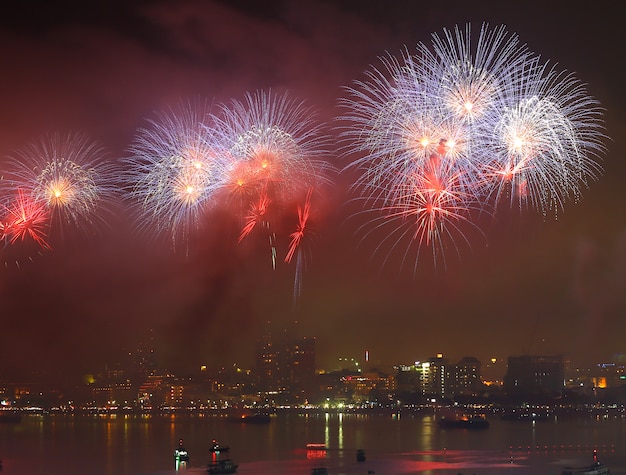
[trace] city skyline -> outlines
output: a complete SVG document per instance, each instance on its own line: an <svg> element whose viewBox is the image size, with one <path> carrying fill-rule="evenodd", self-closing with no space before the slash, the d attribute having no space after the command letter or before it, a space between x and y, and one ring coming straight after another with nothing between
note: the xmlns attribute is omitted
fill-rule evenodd
<svg viewBox="0 0 626 475"><path fill-rule="evenodd" d="M344 89L387 53L395 55L455 25L504 25L534 51L576 75L605 109L607 153L600 164L605 172L554 218L530 210L504 209L482 224L486 239L449 258L446 267L434 267L425 259L414 274L396 259L384 265L367 242L360 242L349 219L350 205L346 199L349 176L338 175L321 212L310 220L317 237L302 277L301 293L295 301L293 266L271 267L263 243L240 245L231 222L218 213L180 249L165 240L142 240L123 208L114 208L109 223L94 234L69 232L48 251L23 255L5 247L0 275L3 339L1 375L39 367L79 374L107 360L111 348L128 348L150 327L161 337L163 354L181 366L201 361L223 365L252 360L257 336L269 326L279 329L295 323L299 333L316 337L321 367L344 356L355 357L369 351L371 364L409 361L417 354L507 358L511 354L563 354L578 365L610 360L614 354L626 353L622 337L626 329L626 212L624 145L626 127L617 7L607 2L581 12L533 2L521 10L492 1L479 8L459 1L421 11L410 2L359 4L355 2L274 2L265 8L248 6L245 2L144 1L129 6L100 3L72 8L68 5L31 11L16 5L3 18L0 29L0 58L7 73L0 80L0 165L4 176L8 156L49 133L83 131L104 145L111 160L125 156L136 132L157 112L198 97L220 104L260 89L285 91L316 109L323 124L333 124ZM330 157L339 169L343 166L339 155Z"/></svg>
<svg viewBox="0 0 626 475"><path fill-rule="evenodd" d="M584 398L604 402L623 397L624 363L598 364L591 368L572 368L562 355L535 355L509 356L506 362L482 362L472 356L453 361L440 353L408 364L400 363L388 369L368 367L365 360L361 365L353 359L343 358L335 368L315 368L315 339L264 336L258 341L253 368L232 365L217 370L203 366L178 373L167 369L159 360L158 350L141 345L124 360L81 376L81 381L51 381L30 379L26 374L16 381L0 381L5 405L20 407L32 406L57 410L88 411L146 410L151 411L225 409L229 406L265 404L274 408L301 404L328 407L329 401L338 408L348 404L371 409L416 404L419 400L435 403L432 398L468 404L471 399L484 403L490 400L499 404L532 400L576 404Z"/></svg>

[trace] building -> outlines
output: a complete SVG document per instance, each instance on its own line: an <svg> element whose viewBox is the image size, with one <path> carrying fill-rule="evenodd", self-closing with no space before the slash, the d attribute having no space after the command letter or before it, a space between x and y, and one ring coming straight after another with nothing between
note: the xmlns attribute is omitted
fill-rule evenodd
<svg viewBox="0 0 626 475"><path fill-rule="evenodd" d="M398 392L415 393L430 397L445 397L448 395L447 382L448 363L441 353L425 362L416 362L412 365L399 365L394 367L396 370L396 384Z"/></svg>
<svg viewBox="0 0 626 475"><path fill-rule="evenodd" d="M405 393L417 393L423 395L425 391L425 387L424 380L426 379L425 375L428 372L429 364L418 361L411 365L400 365L394 366L396 373L396 388L398 392Z"/></svg>
<svg viewBox="0 0 626 475"><path fill-rule="evenodd" d="M510 395L552 395L561 393L564 388L565 382L565 361L563 355L551 356L522 355L524 356L509 356L508 362L507 372L504 377L504 389Z"/></svg>
<svg viewBox="0 0 626 475"><path fill-rule="evenodd" d="M464 357L456 364L451 366L448 377L448 392L454 396L460 395L469 396L477 396L482 392L483 386L481 374L481 362L474 357Z"/></svg>
<svg viewBox="0 0 626 475"><path fill-rule="evenodd" d="M481 372L481 362L474 357L464 357L456 364L450 364L441 353L423 362L416 362L412 365L403 365L395 366L397 391L401 393L409 393L418 394L430 398L451 398L458 395L475 396L481 394L483 387Z"/></svg>
<svg viewBox="0 0 626 475"><path fill-rule="evenodd" d="M300 394L304 397L311 395L315 387L316 365L315 338L310 338L304 337L293 341L286 347L287 357L284 363L288 369L289 374L287 379L290 391L293 395Z"/></svg>
<svg viewBox="0 0 626 475"><path fill-rule="evenodd" d="M288 394L297 400L309 398L315 387L315 364L316 360L315 349L315 338L294 338L284 337L276 339L268 333L258 340L256 359L256 371L258 378L259 391L269 393Z"/></svg>
<svg viewBox="0 0 626 475"><path fill-rule="evenodd" d="M427 366L428 370L425 374L425 394L428 396L444 398L449 396L448 385L449 370L447 358L446 360L442 354L438 354L434 357L429 358Z"/></svg>
<svg viewBox="0 0 626 475"><path fill-rule="evenodd" d="M277 347L270 334L265 334L257 341L256 362L256 372L258 379L258 384L259 390L264 392L280 390L283 386L280 376L279 356Z"/></svg>

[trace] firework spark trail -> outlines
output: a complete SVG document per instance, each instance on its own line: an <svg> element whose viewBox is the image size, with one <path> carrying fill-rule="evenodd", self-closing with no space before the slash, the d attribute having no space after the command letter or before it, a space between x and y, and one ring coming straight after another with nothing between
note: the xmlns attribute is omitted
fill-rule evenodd
<svg viewBox="0 0 626 475"><path fill-rule="evenodd" d="M311 187L307 192L303 206L297 205L298 220L295 231L290 234L290 242L285 259L285 263L291 263L294 256L296 257L294 277L293 294L293 299L294 307L297 305L302 292L304 270L306 263L303 247L303 242L306 237L310 235L310 231L308 228L308 224L311 213L311 200L313 192Z"/></svg>
<svg viewBox="0 0 626 475"><path fill-rule="evenodd" d="M44 207L50 212L51 228L63 233L63 227L68 226L79 228L93 228L104 221L103 210L107 205L113 202L117 188L113 183L113 165L105 160L106 156L102 147L81 134L71 133L64 136L57 134L51 135L18 151L10 160L10 168L6 181L16 189L20 189L20 195L25 196Z"/></svg>
<svg viewBox="0 0 626 475"><path fill-rule="evenodd" d="M245 224L240 233L238 240L238 242L242 242L257 226L257 225L262 226L264 222L268 222L267 213L270 201L266 194L264 193L259 196L258 200L250 204L249 212L245 218Z"/></svg>
<svg viewBox="0 0 626 475"><path fill-rule="evenodd" d="M285 262L290 263L302 240L305 234L305 230L311 211L311 199L312 189L309 189L306 197L304 207L297 206L298 220L296 231L290 234L290 245L287 254L285 258Z"/></svg>
<svg viewBox="0 0 626 475"><path fill-rule="evenodd" d="M207 106L186 105L179 114L172 110L166 113L157 113L156 118L148 121L148 126L139 130L130 147L130 155L125 161L129 168L124 180L129 189L130 198L136 203L139 227L151 233L170 235L174 242L179 234L186 240L190 231L198 227L211 203L214 192L222 186L226 153L212 137L211 130L207 125L213 119Z"/></svg>
<svg viewBox="0 0 626 475"><path fill-rule="evenodd" d="M469 243L462 230L467 226L473 227L473 213L492 213L503 198L510 193L511 204L528 205L546 215L548 209L562 208L567 199L578 200L583 187L602 170L596 161L604 151L600 106L571 74L561 73L543 63L502 26L494 29L483 24L476 42L472 41L470 27L433 35L432 45L418 44L413 54L404 49L398 59L390 55L381 59L383 68L366 71L366 79L346 88L348 97L339 100L346 112L342 117L342 151L352 161L343 169L356 174L351 190L364 207L358 216L365 214L375 217L357 229L367 237L382 226L391 229L376 249L392 244L384 262L401 242L408 240L409 244L402 258L404 264L411 248L431 247L435 262L449 244L458 250L457 242Z"/></svg>

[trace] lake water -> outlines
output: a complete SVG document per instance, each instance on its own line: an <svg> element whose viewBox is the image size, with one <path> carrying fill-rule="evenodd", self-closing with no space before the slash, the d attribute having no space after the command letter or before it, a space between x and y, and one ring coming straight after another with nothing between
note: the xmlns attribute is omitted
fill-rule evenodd
<svg viewBox="0 0 626 475"><path fill-rule="evenodd" d="M586 417L564 418L538 422L505 421L492 417L486 430L440 429L431 415L363 415L335 414L279 414L268 424L244 424L221 417L180 415L170 416L102 416L28 415L18 424L0 424L0 458L3 462L2 475L189 475L206 472L206 466L213 456L208 449L213 438L231 449L217 458L230 458L239 464L238 474L310 474L313 467L326 466L330 475L374 474L471 475L507 473L518 475L560 474L564 466L591 464L593 448L614 474L626 474L626 419L622 417ZM190 461L177 468L172 453L181 437L190 455ZM306 451L307 443L326 444L326 452ZM365 449L366 462L356 462L356 449Z"/></svg>

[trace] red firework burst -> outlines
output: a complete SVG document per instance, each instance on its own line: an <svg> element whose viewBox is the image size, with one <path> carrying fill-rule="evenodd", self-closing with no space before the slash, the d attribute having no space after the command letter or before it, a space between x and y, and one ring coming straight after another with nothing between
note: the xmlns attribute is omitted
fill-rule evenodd
<svg viewBox="0 0 626 475"><path fill-rule="evenodd" d="M270 200L265 192L260 195L258 200L250 205L249 212L245 218L245 224L239 236L238 242L240 242L253 231L257 224L262 223L266 221L266 215L270 201Z"/></svg>
<svg viewBox="0 0 626 475"><path fill-rule="evenodd" d="M49 222L49 214L44 205L33 200L25 195L22 190L18 190L17 199L6 208L7 214L6 218L2 226L3 230L3 236L8 239L12 245L19 240L24 241L28 239L33 241L43 249L51 249L46 239Z"/></svg>

